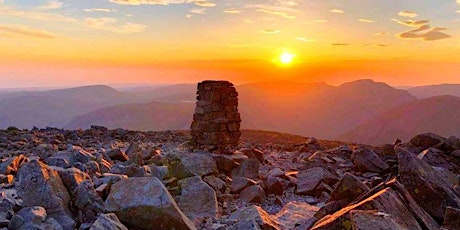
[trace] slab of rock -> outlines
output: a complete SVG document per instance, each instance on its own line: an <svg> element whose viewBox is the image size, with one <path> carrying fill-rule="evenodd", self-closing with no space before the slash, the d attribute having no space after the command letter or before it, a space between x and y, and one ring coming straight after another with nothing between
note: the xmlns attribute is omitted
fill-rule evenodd
<svg viewBox="0 0 460 230"><path fill-rule="evenodd" d="M198 176L197 176L179 180L178 183L181 188L181 194L179 198L178 206L183 213L193 221L197 222L205 218L216 218L218 213L217 200L216 194L214 190Z"/></svg>
<svg viewBox="0 0 460 230"><path fill-rule="evenodd" d="M104 212L104 202L95 190L93 184L89 181L82 181L72 192L72 198L74 207L78 208L80 222L85 223L92 223L97 219L97 215Z"/></svg>
<svg viewBox="0 0 460 230"><path fill-rule="evenodd" d="M290 202L283 207L274 217L274 218L279 224L284 229L293 229L298 226L302 225L306 220L315 219L314 215L319 209L318 207L305 203L298 202L294 201L295 202Z"/></svg>
<svg viewBox="0 0 460 230"><path fill-rule="evenodd" d="M100 214L97 219L93 224L90 229L91 230L128 230L128 228L121 223L116 215L112 213L108 213L106 214Z"/></svg>
<svg viewBox="0 0 460 230"><path fill-rule="evenodd" d="M214 189L214 191L219 192L224 192L225 188L226 185L224 181L219 178L215 176L211 175L204 178L203 181L204 181Z"/></svg>
<svg viewBox="0 0 460 230"><path fill-rule="evenodd" d="M442 137L438 135L431 133L427 133L423 134L420 134L412 138L409 142L410 145L416 147L423 149L426 149L432 147L445 141L445 138Z"/></svg>
<svg viewBox="0 0 460 230"><path fill-rule="evenodd" d="M435 148L428 148L417 155L417 159L418 158L426 162L430 165L432 166L445 168L450 170L454 170L453 166L450 163L451 160L449 158L444 152Z"/></svg>
<svg viewBox="0 0 460 230"><path fill-rule="evenodd" d="M111 150L106 153L108 157L112 160L114 160L124 162L129 160L129 159L128 155L124 153L121 149L117 148Z"/></svg>
<svg viewBox="0 0 460 230"><path fill-rule="evenodd" d="M176 203L162 183L156 177L137 177L124 179L113 185L105 204L106 211L115 213L120 220L127 225L142 229L176 229L181 230L196 229L192 221L181 212Z"/></svg>
<svg viewBox="0 0 460 230"><path fill-rule="evenodd" d="M252 179L259 179L259 167L260 169L259 161L255 159L244 159L240 164L240 165L233 169L231 173L232 177L244 177Z"/></svg>
<svg viewBox="0 0 460 230"><path fill-rule="evenodd" d="M70 200L70 196L61 179L57 171L54 170L35 159L22 165L18 172L17 178L16 179L18 192L23 201L23 205L28 207L37 206L41 206L45 208L49 216L53 218L65 229L72 229L76 224L69 209Z"/></svg>
<svg viewBox="0 0 460 230"><path fill-rule="evenodd" d="M266 180L265 184L266 190L268 194L282 195L284 191L284 186L281 178L275 177L270 177Z"/></svg>
<svg viewBox="0 0 460 230"><path fill-rule="evenodd" d="M451 207L447 207L446 210L443 224L441 229L454 230L460 229L460 209L453 208Z"/></svg>
<svg viewBox="0 0 460 230"><path fill-rule="evenodd" d="M62 230L63 228L56 220L52 219L47 219L47 215L46 211L43 207L37 206L32 207L27 207L22 209L14 216L9 224L8 228L18 230L41 229L58 230Z"/></svg>
<svg viewBox="0 0 460 230"><path fill-rule="evenodd" d="M297 187L295 193L301 195L316 195L316 191L315 190L318 185L322 182L327 183L325 184L330 184L338 180L336 176L335 176L327 170L320 167L314 167L304 171L300 172L297 176Z"/></svg>
<svg viewBox="0 0 460 230"><path fill-rule="evenodd" d="M242 191L244 189L250 186L257 184L257 182L253 180L243 177L235 177L232 179L231 190L234 193L238 193Z"/></svg>
<svg viewBox="0 0 460 230"><path fill-rule="evenodd" d="M363 172L374 172L379 173L389 168L389 165L382 160L381 159L375 152L369 149L357 149L353 151L351 158L354 166L356 170Z"/></svg>
<svg viewBox="0 0 460 230"><path fill-rule="evenodd" d="M250 206L240 210L236 211L230 215L229 219L238 221L232 229L242 229L253 230L257 229L272 230L276 230L281 229L279 223L275 220L267 213L260 207L255 205Z"/></svg>
<svg viewBox="0 0 460 230"><path fill-rule="evenodd" d="M350 212L350 219L351 229L376 229L395 230L406 229L406 227L398 222L397 218L395 218L390 214L376 210L366 211L354 210ZM347 222L344 223L346 229L348 227Z"/></svg>
<svg viewBox="0 0 460 230"><path fill-rule="evenodd" d="M243 201L249 203L262 203L265 199L265 193L263 189L258 185L253 185L251 186L246 188L240 193L239 198Z"/></svg>
<svg viewBox="0 0 460 230"><path fill-rule="evenodd" d="M3 175L11 174L15 174L23 163L27 162L29 160L23 155L18 155L20 156L16 156L9 158L4 162L0 163L0 174L5 174Z"/></svg>
<svg viewBox="0 0 460 230"><path fill-rule="evenodd" d="M349 173L345 173L343 177L341 178L339 182L330 195L331 195L329 202L334 201L338 201L344 199L349 200L347 201L352 201L362 194L370 190L369 189L369 188L357 178L353 175Z"/></svg>
<svg viewBox="0 0 460 230"><path fill-rule="evenodd" d="M170 160L169 167L169 173L171 177L174 177L180 180L188 177L197 176L204 176L208 175L217 174L218 172L216 163L210 154L202 152L203 153L186 153L177 155Z"/></svg>
<svg viewBox="0 0 460 230"><path fill-rule="evenodd" d="M417 158L416 155L400 147L396 147L395 150L398 156L399 168L399 175L401 183L406 187L408 191L421 207L427 211L434 219L441 223L442 223L447 206L458 208L460 207L460 199L450 187L441 179L433 168L425 162Z"/></svg>

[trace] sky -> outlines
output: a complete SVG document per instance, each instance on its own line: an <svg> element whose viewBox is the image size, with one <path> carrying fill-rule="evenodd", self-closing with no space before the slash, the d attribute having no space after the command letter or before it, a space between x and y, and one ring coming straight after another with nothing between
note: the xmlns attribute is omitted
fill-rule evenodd
<svg viewBox="0 0 460 230"><path fill-rule="evenodd" d="M289 80L337 84L361 78L369 78L395 85L420 85L446 83L460 83L460 0L280 0L48 0L0 0L0 88L21 87L65 86L97 84L141 84L194 82L205 79L227 79L237 83L260 81ZM289 53L293 58L291 63L280 63L279 56Z"/></svg>

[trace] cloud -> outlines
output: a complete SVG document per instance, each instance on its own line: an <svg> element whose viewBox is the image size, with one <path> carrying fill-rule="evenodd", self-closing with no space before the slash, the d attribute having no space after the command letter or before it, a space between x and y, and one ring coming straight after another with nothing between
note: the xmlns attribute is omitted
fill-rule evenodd
<svg viewBox="0 0 460 230"><path fill-rule="evenodd" d="M372 35L377 36L382 36L390 34L386 32L377 32L379 33L375 33Z"/></svg>
<svg viewBox="0 0 460 230"><path fill-rule="evenodd" d="M296 40L304 42L313 42L317 40L315 39L308 39L304 37L297 37Z"/></svg>
<svg viewBox="0 0 460 230"><path fill-rule="evenodd" d="M206 8L193 8L188 12L192 13L197 14L205 14L206 12Z"/></svg>
<svg viewBox="0 0 460 230"><path fill-rule="evenodd" d="M414 39L418 38L427 41L434 41L442 39L450 38L451 36L450 35L443 32L442 31L446 30L446 28L440 27L436 27L432 28L428 25L423 25L418 28L405 32L401 33L397 35L399 38Z"/></svg>
<svg viewBox="0 0 460 230"><path fill-rule="evenodd" d="M270 34L276 34L281 32L281 30L269 29L265 29L267 30L263 30L259 32Z"/></svg>
<svg viewBox="0 0 460 230"><path fill-rule="evenodd" d="M280 16L284 18L290 19L294 19L297 17L289 14L290 13L280 11L276 11L265 9L258 9L257 11L259 12L263 12L269 14Z"/></svg>
<svg viewBox="0 0 460 230"><path fill-rule="evenodd" d="M202 7L212 7L216 6L216 4L211 2L203 1L195 1L195 4Z"/></svg>
<svg viewBox="0 0 460 230"><path fill-rule="evenodd" d="M164 5L177 4L192 3L202 6L199 4L204 4L208 3L207 1L199 0L110 0L110 2L118 4L127 5L138 5L136 6L143 5Z"/></svg>
<svg viewBox="0 0 460 230"><path fill-rule="evenodd" d="M108 12L106 13L110 12L114 12L118 11L116 9L100 8L92 8L90 9L86 9L83 11L88 12Z"/></svg>
<svg viewBox="0 0 460 230"><path fill-rule="evenodd" d="M331 9L330 12L339 14L343 14L345 12L341 9Z"/></svg>
<svg viewBox="0 0 460 230"><path fill-rule="evenodd" d="M411 27L420 27L418 26L424 25L430 23L430 20L421 20L415 21L413 20L403 21L396 19L390 19L393 21L398 23L399 24Z"/></svg>
<svg viewBox="0 0 460 230"><path fill-rule="evenodd" d="M242 12L241 10L235 9L227 9L222 11L225 13L232 14L238 14Z"/></svg>
<svg viewBox="0 0 460 230"><path fill-rule="evenodd" d="M412 11L402 11L397 14L400 16L412 18L414 18L418 16L417 13L416 13Z"/></svg>
<svg viewBox="0 0 460 230"><path fill-rule="evenodd" d="M46 39L52 39L56 38L56 35L47 31L30 28L25 26L15 25L0 25L0 36L13 37L28 37Z"/></svg>
<svg viewBox="0 0 460 230"><path fill-rule="evenodd" d="M40 9L47 10L51 10L58 9L62 8L63 4L63 3L56 0L48 0L47 3L39 7Z"/></svg>
<svg viewBox="0 0 460 230"><path fill-rule="evenodd" d="M313 20L313 22L320 23L325 23L329 21L321 19L320 19L317 19Z"/></svg>
<svg viewBox="0 0 460 230"><path fill-rule="evenodd" d="M362 18L358 19L359 22L368 23L373 23L374 21L370 19L360 19Z"/></svg>
<svg viewBox="0 0 460 230"><path fill-rule="evenodd" d="M91 28L108 31L116 33L125 34L139 33L145 31L145 30L147 26L146 25L131 23L119 23L117 19L116 18L102 17L100 18L85 18L84 22L86 26Z"/></svg>
<svg viewBox="0 0 460 230"><path fill-rule="evenodd" d="M79 21L76 19L62 15L63 14L53 13L49 13L37 11L25 11L14 9L9 7L5 7L0 5L0 15L1 15L26 18L44 21L62 22L66 22L75 23Z"/></svg>
<svg viewBox="0 0 460 230"><path fill-rule="evenodd" d="M349 46L352 44L346 43L334 43L330 45L337 46Z"/></svg>

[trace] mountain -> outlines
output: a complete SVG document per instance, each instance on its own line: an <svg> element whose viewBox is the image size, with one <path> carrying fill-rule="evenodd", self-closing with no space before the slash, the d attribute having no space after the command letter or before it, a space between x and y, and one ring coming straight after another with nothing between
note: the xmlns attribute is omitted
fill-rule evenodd
<svg viewBox="0 0 460 230"><path fill-rule="evenodd" d="M34 126L43 127L48 126L61 127L69 122L76 116L85 114L100 108L120 104L145 101L143 99L127 93L123 93L104 85L96 85L94 86L87 86L65 89L53 90L41 92L17 92L10 94L5 94L0 97L0 127L3 128L10 126L15 126L21 128L30 128Z"/></svg>
<svg viewBox="0 0 460 230"><path fill-rule="evenodd" d="M195 104L191 103L177 103L179 104L169 103L152 102L150 103L136 103L113 106L97 110L85 115L79 116L72 120L65 128L71 129L88 128L94 124L101 125L110 128L123 128L142 131L181 130L188 130L192 121Z"/></svg>
<svg viewBox="0 0 460 230"><path fill-rule="evenodd" d="M391 143L397 138L406 141L411 137L417 134L430 132L445 136L450 136L455 135L460 136L460 98L452 96L438 96L411 102L385 112L379 115L375 118L367 122L353 130L339 137L338 140L377 145L380 144Z"/></svg>
<svg viewBox="0 0 460 230"><path fill-rule="evenodd" d="M376 115L386 110L417 99L405 91L395 89L383 83L379 83L369 80L361 80L344 84L340 86L333 86L323 83L301 83L288 81L276 82L264 82L247 84L236 86L239 93L239 109L242 119L242 127L246 129L257 129L290 133L325 138L335 137L350 130L371 119ZM106 121L98 117L107 117L109 113L113 113L112 109L103 109L85 116L74 119L67 127L76 128L88 127L93 124L132 129L138 129L140 124L144 127L157 127L157 116L168 117L164 114L175 116L174 111L146 110L139 103L128 107L118 107L119 117L114 114L110 114L110 120ZM150 96L157 95L156 100L179 103L174 109L178 109L182 106L190 106L189 104L178 102L195 100L196 85L176 85L165 87L157 92L152 92ZM150 118L137 121L132 116L129 123L122 123L128 113L141 115ZM190 109L190 113L184 119L190 120L194 111ZM174 129L174 126L166 129ZM178 113L186 112L182 110Z"/></svg>
<svg viewBox="0 0 460 230"><path fill-rule="evenodd" d="M135 95L146 100L171 103L195 101L196 95L196 84L176 84L172 85L164 86L142 90L130 91Z"/></svg>
<svg viewBox="0 0 460 230"><path fill-rule="evenodd" d="M460 97L460 84L442 84L440 85L432 85L415 87L408 89L409 93L410 93L420 99L436 96L448 95Z"/></svg>

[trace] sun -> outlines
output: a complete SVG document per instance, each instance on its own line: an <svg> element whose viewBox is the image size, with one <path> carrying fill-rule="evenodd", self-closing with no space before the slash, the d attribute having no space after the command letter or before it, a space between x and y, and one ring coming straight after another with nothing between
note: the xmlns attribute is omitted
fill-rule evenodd
<svg viewBox="0 0 460 230"><path fill-rule="evenodd" d="M283 64L287 65L292 63L296 55L288 52L283 52L279 57L279 61Z"/></svg>

